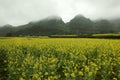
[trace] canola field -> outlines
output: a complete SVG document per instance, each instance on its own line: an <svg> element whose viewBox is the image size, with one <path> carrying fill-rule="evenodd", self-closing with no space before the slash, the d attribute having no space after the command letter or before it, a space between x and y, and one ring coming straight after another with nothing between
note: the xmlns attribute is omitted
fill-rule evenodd
<svg viewBox="0 0 120 80"><path fill-rule="evenodd" d="M120 40L100 39L92 39L76 38L78 39L72 38L65 38L67 39L61 38L34 38L1 38L0 41L0 80L120 80Z"/></svg>

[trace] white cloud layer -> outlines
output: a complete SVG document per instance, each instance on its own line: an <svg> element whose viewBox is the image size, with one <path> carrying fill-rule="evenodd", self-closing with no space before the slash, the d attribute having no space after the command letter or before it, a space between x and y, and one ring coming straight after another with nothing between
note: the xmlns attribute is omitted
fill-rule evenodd
<svg viewBox="0 0 120 80"><path fill-rule="evenodd" d="M120 0L0 0L0 25L10 24L13 25L19 25L27 23L31 21L34 21L39 20L51 15L57 15L62 17L65 22L66 22L73 18L75 15L80 14L81 14L91 19L105 18L107 19L116 18L120 17Z"/></svg>

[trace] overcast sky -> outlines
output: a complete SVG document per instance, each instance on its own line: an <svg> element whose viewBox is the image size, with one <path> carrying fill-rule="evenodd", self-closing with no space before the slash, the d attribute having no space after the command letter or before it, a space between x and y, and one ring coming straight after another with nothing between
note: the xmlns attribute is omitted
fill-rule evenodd
<svg viewBox="0 0 120 80"><path fill-rule="evenodd" d="M75 15L80 14L81 14L88 18L93 19L103 18L107 19L116 18L120 17L120 0L0 0L0 25L10 24L13 25L18 25L25 24L31 21L41 20L42 19L48 16L55 15L61 16L64 21L67 22L75 16Z"/></svg>

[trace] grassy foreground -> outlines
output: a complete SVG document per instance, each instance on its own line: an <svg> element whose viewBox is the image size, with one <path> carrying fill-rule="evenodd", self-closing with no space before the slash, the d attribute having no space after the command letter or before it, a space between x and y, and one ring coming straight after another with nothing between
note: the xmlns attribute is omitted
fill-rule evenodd
<svg viewBox="0 0 120 80"><path fill-rule="evenodd" d="M85 38L77 39L71 38L67 39L59 38L60 39L54 38L54 39L49 38L43 39L45 38L39 39L41 38L1 38L0 41L0 80L120 80L120 40L98 39L83 39Z"/></svg>

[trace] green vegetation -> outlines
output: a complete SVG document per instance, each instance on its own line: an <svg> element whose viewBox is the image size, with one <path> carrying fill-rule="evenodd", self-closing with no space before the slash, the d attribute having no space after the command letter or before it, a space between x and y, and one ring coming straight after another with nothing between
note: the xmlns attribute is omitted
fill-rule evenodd
<svg viewBox="0 0 120 80"><path fill-rule="evenodd" d="M47 39L41 38L32 38L28 37L24 38L19 38L15 37L13 38L1 38L0 41L0 80L119 80L120 78L120 40L99 39L88 39L80 38L82 39L76 38L78 39L72 38L67 39L61 38L45 38Z"/></svg>
<svg viewBox="0 0 120 80"><path fill-rule="evenodd" d="M97 38L110 39L120 39L120 34L84 34L80 35L51 35L47 37L54 38Z"/></svg>
<svg viewBox="0 0 120 80"><path fill-rule="evenodd" d="M93 36L120 36L120 34L93 34Z"/></svg>
<svg viewBox="0 0 120 80"><path fill-rule="evenodd" d="M93 38L103 38L116 39L120 39L120 34L93 34L93 36L92 34Z"/></svg>

